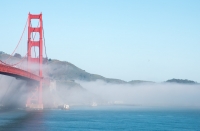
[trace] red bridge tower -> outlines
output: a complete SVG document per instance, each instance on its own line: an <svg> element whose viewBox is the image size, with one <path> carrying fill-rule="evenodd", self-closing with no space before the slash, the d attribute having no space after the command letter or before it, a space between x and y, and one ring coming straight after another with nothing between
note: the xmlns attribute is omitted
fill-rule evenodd
<svg viewBox="0 0 200 131"><path fill-rule="evenodd" d="M31 72L43 78L42 66L43 62L43 28L42 13L37 15L28 13L28 35L27 56L27 64L28 72ZM42 94L42 79L37 86L37 87L30 97L29 95L29 97L27 101L26 107L31 108L43 109ZM34 57L30 54L34 54L32 52L33 50L31 49L36 47L38 47L39 51L39 57ZM37 19L39 20L38 27L32 27L31 22L32 19ZM39 40L36 41L34 40L35 36L31 40L32 33L39 33ZM35 72L34 69L40 71Z"/></svg>

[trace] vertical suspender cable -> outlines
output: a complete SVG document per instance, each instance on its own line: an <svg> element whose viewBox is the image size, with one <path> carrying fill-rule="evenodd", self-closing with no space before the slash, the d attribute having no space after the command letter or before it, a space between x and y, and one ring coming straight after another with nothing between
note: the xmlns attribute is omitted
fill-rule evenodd
<svg viewBox="0 0 200 131"><path fill-rule="evenodd" d="M42 26L43 30L42 28L43 32L43 37L44 41L45 53L47 60L48 58L46 51L46 47L45 40L44 32L43 23L43 19L42 22Z"/></svg>

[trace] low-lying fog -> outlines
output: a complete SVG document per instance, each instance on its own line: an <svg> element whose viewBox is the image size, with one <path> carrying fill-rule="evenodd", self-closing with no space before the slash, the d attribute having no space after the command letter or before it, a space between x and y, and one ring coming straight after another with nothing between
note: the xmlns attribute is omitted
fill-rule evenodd
<svg viewBox="0 0 200 131"><path fill-rule="evenodd" d="M200 85L196 84L197 85L170 84L169 83L139 84L132 85L128 84L112 84L101 81L90 82L78 81L75 82L80 84L78 84L71 86L67 84L60 84L57 81L57 86L55 90L50 90L49 87L43 87L43 93L44 105L51 107L55 107L60 104L69 104L70 106L79 105L87 105L91 106L95 102L95 106L108 105L128 105L144 107L162 107L171 108L175 107L182 108L200 108ZM7 106L18 106L20 107L25 106L27 97L31 92L30 87L28 87L25 81L10 77L6 76L0 75L0 84L1 82L0 91L0 104Z"/></svg>
<svg viewBox="0 0 200 131"><path fill-rule="evenodd" d="M109 84L102 81L90 82L84 82L79 81L80 84L86 89L90 92L103 99L106 101L116 104L129 104L139 106L170 107L192 108L200 108L200 85L194 85L172 84L167 83L153 84L139 84L137 85Z"/></svg>

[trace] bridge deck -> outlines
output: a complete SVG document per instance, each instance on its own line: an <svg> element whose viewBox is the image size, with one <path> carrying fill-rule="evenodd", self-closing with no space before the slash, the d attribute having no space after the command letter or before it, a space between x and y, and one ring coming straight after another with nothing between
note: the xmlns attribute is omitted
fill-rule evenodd
<svg viewBox="0 0 200 131"><path fill-rule="evenodd" d="M25 71L21 69L9 66L2 64L0 64L0 74L2 74L15 77L18 78L31 80L39 82L40 81L44 79L42 78L41 77L27 71Z"/></svg>

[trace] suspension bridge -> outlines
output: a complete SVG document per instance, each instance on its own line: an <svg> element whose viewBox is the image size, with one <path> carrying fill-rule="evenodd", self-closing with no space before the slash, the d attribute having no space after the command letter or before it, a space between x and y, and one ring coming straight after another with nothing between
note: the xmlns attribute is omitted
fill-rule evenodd
<svg viewBox="0 0 200 131"><path fill-rule="evenodd" d="M42 90L44 84L49 84L49 80L43 77L43 64L44 60L43 53L43 47L45 47L45 52L46 58L47 58L44 33L42 15L42 13L38 14L30 14L29 12L28 16L23 32L17 45L12 54L7 57L6 59L2 60L0 60L0 74L9 76L25 80L27 84L27 88L30 86L35 86L34 91L32 91L31 95L27 98L26 107L28 108L39 109L43 109L43 105ZM24 57L23 57L17 61L15 63L11 62L12 57L16 51L19 46L24 35L26 29L28 29L27 46L27 51ZM33 28L31 20L32 21L33 20L38 20L38 26ZM38 56L36 56L35 48L38 48ZM39 33L37 41L36 39L36 33ZM33 55L35 52L35 56Z"/></svg>

